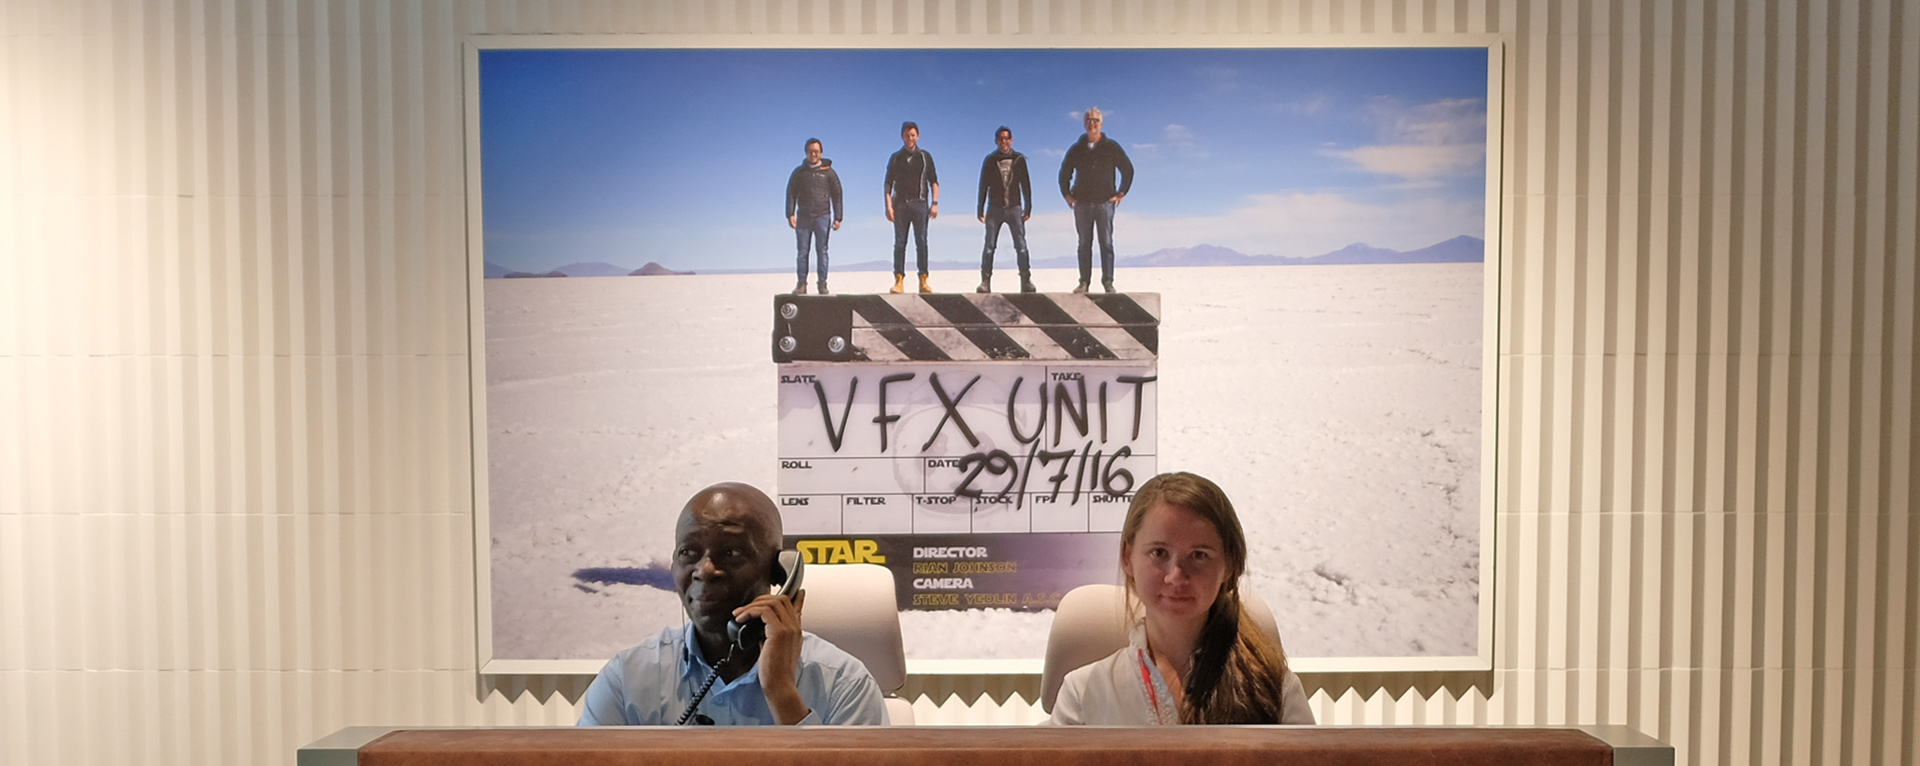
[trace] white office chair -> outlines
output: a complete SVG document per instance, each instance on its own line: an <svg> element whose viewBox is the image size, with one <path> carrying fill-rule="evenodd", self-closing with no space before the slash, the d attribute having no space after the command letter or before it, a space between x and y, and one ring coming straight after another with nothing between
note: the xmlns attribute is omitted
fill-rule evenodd
<svg viewBox="0 0 1920 766"><path fill-rule="evenodd" d="M1064 596L1056 612L1050 631L1043 665L1041 702L1043 710L1050 712L1066 673L1102 659L1127 645L1129 625L1125 600L1127 596L1123 586L1107 584L1091 584L1076 587ZM1242 601L1251 619L1278 642L1279 635L1274 617L1265 602L1247 590L1241 590Z"/></svg>
<svg viewBox="0 0 1920 766"><path fill-rule="evenodd" d="M913 725L914 719L912 704L895 696L904 683L906 674L903 641L896 603L894 579L890 569L874 564L844 564L840 565L807 565L802 588L807 593L802 620L804 629L832 643L862 661L884 694L889 721L895 725Z"/></svg>

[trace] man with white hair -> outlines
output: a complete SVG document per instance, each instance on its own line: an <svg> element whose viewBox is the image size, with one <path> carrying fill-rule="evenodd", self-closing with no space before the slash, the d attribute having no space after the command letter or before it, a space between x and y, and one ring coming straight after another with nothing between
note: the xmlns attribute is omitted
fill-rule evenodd
<svg viewBox="0 0 1920 766"><path fill-rule="evenodd" d="M1098 107L1089 107L1084 116L1085 133L1068 150L1061 166L1059 182L1062 195L1073 210L1078 237L1078 261L1080 277L1075 293L1087 293L1091 279L1091 254L1094 236L1097 231L1101 253L1102 284L1106 292L1114 292L1114 247L1112 241L1112 226L1115 209L1128 193L1135 171L1123 148L1115 141L1103 134L1103 114ZM1120 179L1115 183L1116 172Z"/></svg>

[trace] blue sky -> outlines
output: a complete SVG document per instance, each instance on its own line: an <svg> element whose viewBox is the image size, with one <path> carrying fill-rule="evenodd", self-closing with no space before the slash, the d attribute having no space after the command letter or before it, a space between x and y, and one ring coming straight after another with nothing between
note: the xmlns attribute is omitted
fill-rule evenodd
<svg viewBox="0 0 1920 766"><path fill-rule="evenodd" d="M1036 259L1070 255L1075 244L1070 212L1056 189L1060 157L1082 131L1080 116L1090 104L1105 111L1105 132L1125 146L1136 167L1135 185L1117 215L1114 240L1122 257L1207 242L1248 253L1306 257L1358 242L1405 251L1485 229L1486 57L1484 49L1315 49L1017 50L491 50L480 53L482 176L486 260L534 272L585 260L634 267L652 261L679 270L791 267L795 242L783 216L784 186L809 136L821 139L845 186L846 223L831 241L836 264L890 258L892 239L880 196L885 160L900 147L899 125L913 119L940 172L943 216L933 222L930 238L933 260L977 260L984 230L973 215L980 165L998 125L1008 125L1034 171L1035 207L1029 237ZM1001 261L1012 257L1004 234Z"/></svg>

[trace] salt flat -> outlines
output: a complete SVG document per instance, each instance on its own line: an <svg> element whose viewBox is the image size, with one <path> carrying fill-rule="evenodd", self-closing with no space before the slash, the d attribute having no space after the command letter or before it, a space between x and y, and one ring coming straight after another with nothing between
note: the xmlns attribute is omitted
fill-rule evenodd
<svg viewBox="0 0 1920 766"><path fill-rule="evenodd" d="M1249 538L1251 561L1246 586L1273 606L1292 657L1474 655L1479 591L1483 268L1473 264L1131 269L1118 274L1121 289L1162 294L1159 398L1160 470L1190 470L1218 481L1234 499ZM689 494L718 480L742 480L776 491L776 370L769 353L774 295L792 286L791 276L775 274L501 280L485 281L488 472L494 657L602 659L683 618L672 592L649 586L581 584L571 574L582 567L653 567L669 560L675 516ZM902 614L909 658L1038 658L1051 615L990 611ZM836 273L837 290L884 291L890 274ZM1064 291L1076 280L1071 270L1037 270L1034 279L1043 290ZM977 272L935 272L935 288L971 289Z"/></svg>

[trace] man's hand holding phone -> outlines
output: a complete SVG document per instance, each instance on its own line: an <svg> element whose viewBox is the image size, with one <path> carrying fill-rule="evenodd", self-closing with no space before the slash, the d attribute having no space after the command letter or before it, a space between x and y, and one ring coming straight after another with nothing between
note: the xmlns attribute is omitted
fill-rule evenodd
<svg viewBox="0 0 1920 766"><path fill-rule="evenodd" d="M791 725L800 722L812 711L801 697L796 685L803 637L801 615L806 592L803 588L790 601L786 596L766 594L735 610L734 617L737 622L757 617L765 623L766 639L760 650L758 667L761 685L770 709L780 725Z"/></svg>

